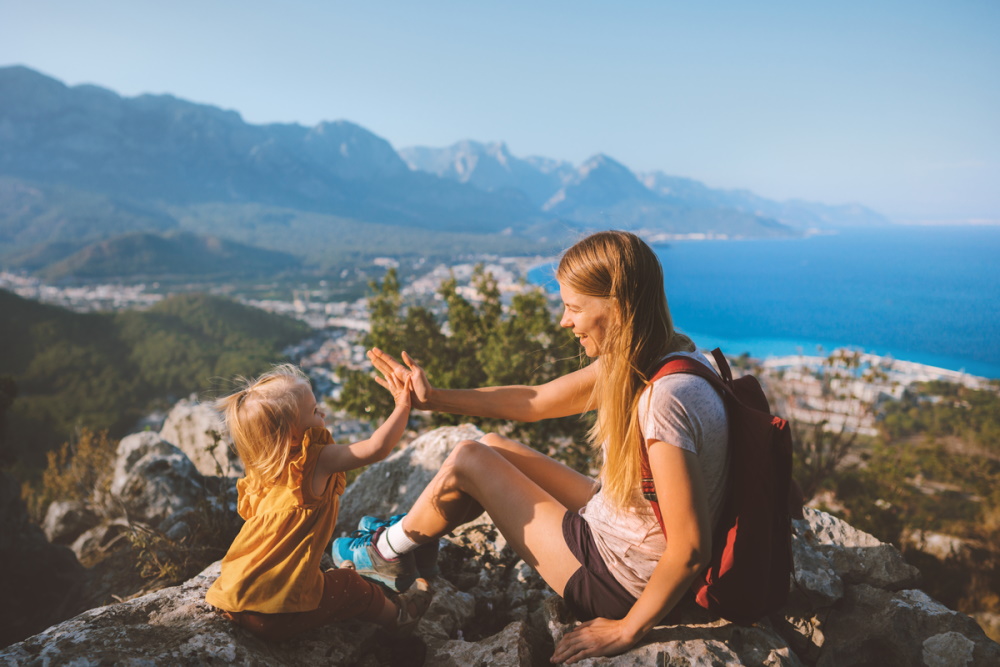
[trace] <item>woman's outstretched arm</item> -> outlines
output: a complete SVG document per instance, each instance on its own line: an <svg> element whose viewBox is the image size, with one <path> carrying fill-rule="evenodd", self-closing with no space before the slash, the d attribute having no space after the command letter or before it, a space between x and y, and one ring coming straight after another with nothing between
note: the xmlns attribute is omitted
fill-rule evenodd
<svg viewBox="0 0 1000 667"><path fill-rule="evenodd" d="M599 618L582 624L563 637L553 654L552 661L570 664L587 657L613 655L626 651L646 635L680 600L693 582L696 575L706 566L711 553L711 531L707 497L697 457L694 453L657 441L648 441L650 463L668 539L666 549L643 592L624 619L618 620Z"/></svg>
<svg viewBox="0 0 1000 667"><path fill-rule="evenodd" d="M423 369L404 351L402 355L403 364L377 348L368 351L368 357L376 369L384 375L393 374L401 378L409 378L413 388L413 403L416 408L464 415L529 422L583 413L594 408L590 403L596 374L596 362L584 368L538 386L521 385L467 389L439 389L431 385Z"/></svg>

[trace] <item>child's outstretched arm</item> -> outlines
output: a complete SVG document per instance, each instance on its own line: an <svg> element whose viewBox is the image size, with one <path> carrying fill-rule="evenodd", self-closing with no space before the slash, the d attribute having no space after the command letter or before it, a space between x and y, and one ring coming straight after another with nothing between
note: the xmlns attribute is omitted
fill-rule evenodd
<svg viewBox="0 0 1000 667"><path fill-rule="evenodd" d="M377 382L391 392L395 403L395 409L382 425L377 428L370 438L347 445L334 445L324 448L317 463L316 476L328 476L338 472L355 469L384 459L396 445L404 432L411 409L410 382L408 378L401 379L390 373L386 378L376 377Z"/></svg>

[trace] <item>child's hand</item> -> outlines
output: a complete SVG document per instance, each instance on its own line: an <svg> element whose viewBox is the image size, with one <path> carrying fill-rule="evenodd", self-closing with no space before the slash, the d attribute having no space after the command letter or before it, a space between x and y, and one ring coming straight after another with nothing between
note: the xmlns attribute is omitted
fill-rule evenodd
<svg viewBox="0 0 1000 667"><path fill-rule="evenodd" d="M402 378L393 373L389 373L381 377L375 375L375 380L389 391L393 397L396 407L411 409L411 400L410 396L411 388L411 380L409 375Z"/></svg>
<svg viewBox="0 0 1000 667"><path fill-rule="evenodd" d="M373 348L367 352L367 356L375 368L385 376L393 374L401 378L409 378L411 385L411 394L413 405L419 409L430 409L429 399L433 388L430 384L425 372L406 352L402 352L402 358L405 366L388 354L377 348Z"/></svg>

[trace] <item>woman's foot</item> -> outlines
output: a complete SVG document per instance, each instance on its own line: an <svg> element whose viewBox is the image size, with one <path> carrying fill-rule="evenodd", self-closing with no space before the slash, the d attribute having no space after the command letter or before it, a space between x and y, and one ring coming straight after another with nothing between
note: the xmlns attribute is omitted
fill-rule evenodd
<svg viewBox="0 0 1000 667"><path fill-rule="evenodd" d="M429 580L440 575L440 570L438 565L439 545L439 540L436 539L420 546L412 552L413 554L418 576ZM375 533L379 528L388 528L402 520L405 514L397 514L383 520L373 516L365 516L359 521L358 531Z"/></svg>
<svg viewBox="0 0 1000 667"><path fill-rule="evenodd" d="M378 551L376 544L379 533L386 528L381 527L374 531L355 530L349 537L336 538L332 543L331 554L336 567L355 569L361 576L379 583L396 592L406 591L413 583L417 576L413 554L403 554L395 558L387 559Z"/></svg>

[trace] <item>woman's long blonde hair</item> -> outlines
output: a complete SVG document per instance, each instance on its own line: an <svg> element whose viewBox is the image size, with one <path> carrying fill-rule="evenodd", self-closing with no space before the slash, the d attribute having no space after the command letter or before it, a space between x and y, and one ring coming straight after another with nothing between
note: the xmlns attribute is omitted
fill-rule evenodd
<svg viewBox="0 0 1000 667"><path fill-rule="evenodd" d="M299 419L299 399L312 391L308 377L295 365L283 364L256 378L236 378L241 389L216 401L216 409L221 412L245 471L247 479L254 485L267 486L277 481L289 464L295 429Z"/></svg>
<svg viewBox="0 0 1000 667"><path fill-rule="evenodd" d="M567 250L560 261L556 274L557 280L579 294L611 300L615 314L600 347L598 376L594 388L594 404L598 406L597 418L590 434L592 446L599 451L605 446L602 473L602 491L617 507L627 507L635 504L640 485L640 447L642 443L638 417L639 399L659 361L667 354L680 351L694 351L695 347L690 339L674 330L666 298L662 269L658 259L649 246L634 234L621 231L605 231L588 236Z"/></svg>

